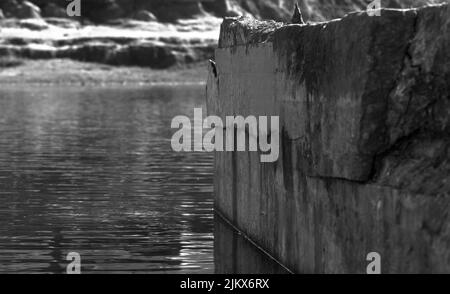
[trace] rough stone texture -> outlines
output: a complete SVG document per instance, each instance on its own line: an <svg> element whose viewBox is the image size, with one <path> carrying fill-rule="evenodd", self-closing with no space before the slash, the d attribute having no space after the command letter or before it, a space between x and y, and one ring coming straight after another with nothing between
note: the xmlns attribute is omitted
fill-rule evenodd
<svg viewBox="0 0 450 294"><path fill-rule="evenodd" d="M65 18L69 17L68 16L66 11L67 10L60 6L59 6L54 3L48 3L47 5L43 6L42 12L42 16L45 17Z"/></svg>
<svg viewBox="0 0 450 294"><path fill-rule="evenodd" d="M188 43L184 44L178 44L164 43L156 41L137 40L131 39L127 40L121 39L116 40L112 39L107 42L87 39L81 40L75 40L75 42L70 42L73 40L56 41L52 45L44 44L14 44L15 41L21 42L21 39L10 39L8 44L0 44L0 56L10 56L23 57L31 59L69 58L74 60L101 63L112 65L129 65L162 69L177 65L202 61L212 57L215 46L213 43L205 44ZM33 23L29 23L27 27L30 29L37 28L37 24Z"/></svg>
<svg viewBox="0 0 450 294"><path fill-rule="evenodd" d="M41 10L39 7L32 3L28 1L22 1L19 5L16 13L18 18L40 18L41 16Z"/></svg>
<svg viewBox="0 0 450 294"><path fill-rule="evenodd" d="M252 152L217 152L216 157L216 209L253 240L293 271L301 273L365 273L367 253L375 251L382 255L382 272L389 273L450 272L450 225L449 218L450 198L449 67L449 31L450 9L448 4L415 10L383 10L380 17L370 17L364 13L354 13L342 19L314 25L284 25L271 22L259 22L245 18L225 19L221 29L219 47L216 51L216 74L212 67L208 78L207 101L209 114L223 117L229 115L279 115L282 134L279 160L271 164L259 162L259 154Z"/></svg>
<svg viewBox="0 0 450 294"><path fill-rule="evenodd" d="M259 19L265 19L288 22L291 19L295 3L299 3L305 21L317 22L340 18L351 12L366 10L369 0L215 0L217 1L202 3L207 10L212 12L221 17L234 16L240 16L249 14ZM449 0L383 0L381 3L383 8L407 8L423 6L429 4L448 3Z"/></svg>
<svg viewBox="0 0 450 294"><path fill-rule="evenodd" d="M177 65L183 65L198 62L202 62L213 57L219 33L220 19L212 18L198 21L194 20L186 21L186 24L172 25L166 25L156 22L145 22L133 20L123 20L112 26L80 26L78 22L68 18L10 19L0 20L1 29L0 36L0 58L19 57L32 58L70 58L75 60L102 63L113 65L128 65L148 67L161 69Z"/></svg>
<svg viewBox="0 0 450 294"><path fill-rule="evenodd" d="M156 16L152 13L148 11L144 10L140 10L134 15L134 19L144 21L157 21L157 20Z"/></svg>
<svg viewBox="0 0 450 294"><path fill-rule="evenodd" d="M219 48L252 44L253 43L262 43L272 37L274 29L280 28L283 24L275 21L257 22L251 18L241 17L238 22L233 18L225 18L221 26L219 41Z"/></svg>
<svg viewBox="0 0 450 294"><path fill-rule="evenodd" d="M402 69L394 89L389 96L387 111L385 117L385 148L378 152L379 181L385 184L403 188L422 193L436 193L450 189L449 170L450 147L448 139L450 131L450 50L450 9L448 8L432 7L418 11L418 15L415 25L416 34L406 52Z"/></svg>
<svg viewBox="0 0 450 294"><path fill-rule="evenodd" d="M146 26L160 25L165 27L176 26L180 32L192 32L192 42L199 39L204 39L202 36L218 29L219 17L244 15L264 19L269 19L288 22L292 16L293 6L296 0L189 0L96 0L82 1L81 17L68 17L66 13L67 0L0 0L0 8L4 13L5 19L0 15L0 28L12 28L14 20L20 29L26 28L35 31L48 31L48 39L59 32L61 27L86 28L94 24L105 23L112 28L119 27L138 30L147 30ZM205 57L209 58L215 45L205 42L201 45L191 46L181 46L178 51L175 44L169 44L163 51L158 43L151 49L146 45L140 50L129 50L121 44L111 44L106 35L94 41L94 48L90 48L93 40L82 41L88 39L90 35L82 36L83 29L76 33L76 38L82 39L78 47L70 48L62 48L55 46L53 40L42 40L38 44L26 37L23 43L32 42L21 46L9 47L8 38L4 38L4 29L0 34L0 51L4 53L13 52L20 56L52 58L61 55L76 59L87 60L110 64L141 65L132 60L143 60L147 55L152 60L151 65L157 68L171 65L201 61ZM322 21L343 16L352 11L365 9L367 5L366 0L303 0L299 3L306 21ZM234 26L236 42L259 43L272 37L271 32L283 24L272 21L270 27L266 24L255 28L250 20L245 23L231 21L223 24L228 27ZM450 0L386 0L381 3L387 7L403 7L418 6L428 3L446 2ZM85 56L85 52L96 51L100 47L106 52L94 55L103 59L97 60ZM130 56L130 52L146 53L135 58ZM17 38L23 35L23 31L16 30ZM155 56L165 59L159 62ZM145 61L144 65L148 66L151 62ZM44 18L40 18L41 10ZM117 57L117 61L110 58ZM214 40L218 37L215 33ZM395 114L391 114L393 120ZM192 23L197 21L198 25Z"/></svg>
<svg viewBox="0 0 450 294"><path fill-rule="evenodd" d="M367 6L371 1L367 0L299 0L300 5L305 21L324 21L342 17L347 14L356 11L362 11L366 10ZM450 0L382 0L381 3L382 8L392 8L396 9L403 8L403 9L423 6L431 4L448 3ZM287 9L291 11L293 3L298 0L284 0Z"/></svg>
<svg viewBox="0 0 450 294"><path fill-rule="evenodd" d="M1 8L5 11L5 15L8 17L14 17L22 19L29 18L40 18L41 16L41 11L39 7L32 3L28 1L7 0L0 4L0 8Z"/></svg>

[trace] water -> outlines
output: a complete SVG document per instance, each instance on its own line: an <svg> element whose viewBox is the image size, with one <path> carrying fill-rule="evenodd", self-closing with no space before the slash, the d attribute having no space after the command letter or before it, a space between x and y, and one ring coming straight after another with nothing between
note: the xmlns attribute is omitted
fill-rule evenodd
<svg viewBox="0 0 450 294"><path fill-rule="evenodd" d="M176 153L171 150L170 141L173 131L170 127L172 118L177 115L186 115L193 118L193 109L204 106L204 86L138 87L68 87L0 88L0 273L64 273L69 262L65 259L70 251L81 254L81 273L281 273L285 271L220 220L214 221L213 202L213 155L209 153Z"/></svg>
<svg viewBox="0 0 450 294"><path fill-rule="evenodd" d="M30 272L53 273L64 272L67 264L66 255L73 250L81 254L83 272L209 273L214 271L213 253L212 155L208 153L176 153L171 151L170 144L171 133L170 122L173 117L180 114L193 115L193 108L204 106L203 86L182 87L124 88L68 88L0 89L0 272Z"/></svg>

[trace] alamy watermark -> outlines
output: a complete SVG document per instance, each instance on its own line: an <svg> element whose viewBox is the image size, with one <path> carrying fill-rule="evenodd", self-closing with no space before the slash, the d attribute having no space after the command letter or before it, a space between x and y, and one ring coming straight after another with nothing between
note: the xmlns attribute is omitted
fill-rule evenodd
<svg viewBox="0 0 450 294"><path fill-rule="evenodd" d="M367 14L370 16L381 16L381 0L374 0L369 3L367 7Z"/></svg>
<svg viewBox="0 0 450 294"><path fill-rule="evenodd" d="M206 151L206 152L219 151L240 151L261 152L260 159L261 162L274 162L278 160L280 135L279 130L279 116L271 116L270 119L266 116L249 116L245 118L242 116L226 116L225 124L219 116L209 116L203 120L202 108L195 108L193 126L189 117L185 116L177 116L172 120L171 127L180 129L174 133L171 140L172 149L177 152ZM203 133L204 129L210 129L204 136Z"/></svg>
<svg viewBox="0 0 450 294"><path fill-rule="evenodd" d="M371 253L367 254L366 260L370 262L369 263L367 266L366 271L367 274L381 274L381 255L377 252L369 252Z"/></svg>
<svg viewBox="0 0 450 294"><path fill-rule="evenodd" d="M77 16L80 17L81 15L81 0L66 0L71 2L66 6L66 12L69 17L73 17Z"/></svg>
<svg viewBox="0 0 450 294"><path fill-rule="evenodd" d="M69 274L81 274L81 257L79 253L75 252L71 252L67 254L66 260L71 262L66 266L66 273Z"/></svg>

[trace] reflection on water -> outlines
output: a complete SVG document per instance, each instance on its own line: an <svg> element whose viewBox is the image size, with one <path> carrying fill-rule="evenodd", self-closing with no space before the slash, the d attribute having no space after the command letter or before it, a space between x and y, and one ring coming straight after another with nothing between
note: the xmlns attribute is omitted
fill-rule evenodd
<svg viewBox="0 0 450 294"><path fill-rule="evenodd" d="M214 266L213 239L214 223L212 193L212 169L213 155L209 153L174 153L169 146L173 131L169 126L173 117L182 114L192 117L194 107L204 107L204 86L181 86L177 87L127 88L68 88L0 89L0 273L26 272L63 273L69 263L65 258L69 252L80 252L83 273L97 272L132 273L138 272L155 273L270 272L278 272L277 268L260 253L221 223L216 223L216 271ZM237 259L243 262L229 264Z"/></svg>
<svg viewBox="0 0 450 294"><path fill-rule="evenodd" d="M73 88L40 88L24 91L17 89L0 89L0 272L64 272L68 262L64 260L68 252L75 251L81 254L82 272L101 271L129 272L204 273L213 272L212 156L208 153L175 153L170 150L170 121L175 115L184 114L192 116L194 107L202 107L204 99L201 87L184 87L135 89Z"/></svg>

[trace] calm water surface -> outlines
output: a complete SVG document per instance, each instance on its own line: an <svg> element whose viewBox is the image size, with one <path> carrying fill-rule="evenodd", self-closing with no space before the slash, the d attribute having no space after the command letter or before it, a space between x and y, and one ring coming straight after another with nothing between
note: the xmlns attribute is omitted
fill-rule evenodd
<svg viewBox="0 0 450 294"><path fill-rule="evenodd" d="M81 254L82 272L208 273L214 272L213 243L212 153L174 153L170 147L171 130L170 123L174 116L184 114L193 117L193 107L204 107L203 86L128 88L121 87L112 88L40 87L23 89L13 88L0 90L0 272L38 272L65 273L67 253L74 251Z"/></svg>
<svg viewBox="0 0 450 294"><path fill-rule="evenodd" d="M65 259L69 252L77 252L81 255L82 273L286 273L285 269L263 254L244 238L213 214L212 179L213 154L209 153L175 153L169 145L173 131L170 127L172 118L177 115L186 115L193 118L193 108L204 107L204 86L138 87L68 87L0 88L0 273L64 273L69 262Z"/></svg>

